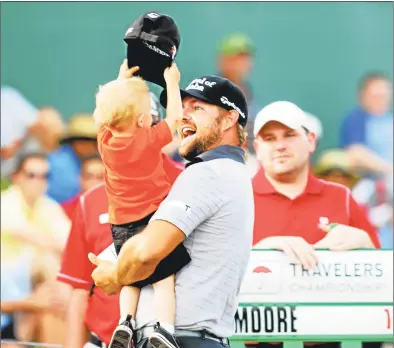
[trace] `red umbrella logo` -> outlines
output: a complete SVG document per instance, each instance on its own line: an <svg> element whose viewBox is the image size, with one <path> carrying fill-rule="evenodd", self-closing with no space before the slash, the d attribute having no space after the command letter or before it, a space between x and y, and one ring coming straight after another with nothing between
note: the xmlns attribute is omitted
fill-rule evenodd
<svg viewBox="0 0 394 348"><path fill-rule="evenodd" d="M265 277L269 277L274 274L273 273L271 269L265 266L258 266L254 268L252 273L255 275L254 281L254 285L256 286L259 291L263 291L267 286L268 285L269 287L269 280Z"/></svg>
<svg viewBox="0 0 394 348"><path fill-rule="evenodd" d="M253 273L272 273L271 269L267 268L269 267L263 266L256 266L258 267L254 268Z"/></svg>

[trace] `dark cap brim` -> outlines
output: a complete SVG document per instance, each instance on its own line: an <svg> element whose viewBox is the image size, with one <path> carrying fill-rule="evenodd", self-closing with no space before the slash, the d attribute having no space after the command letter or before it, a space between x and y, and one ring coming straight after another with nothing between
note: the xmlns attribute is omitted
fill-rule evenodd
<svg viewBox="0 0 394 348"><path fill-rule="evenodd" d="M182 100L187 97L191 97L210 104L216 104L204 96L196 90L191 90L187 91L182 89L180 90L181 98ZM167 93L165 88L161 93L160 96L160 104L165 108L166 108L167 102Z"/></svg>

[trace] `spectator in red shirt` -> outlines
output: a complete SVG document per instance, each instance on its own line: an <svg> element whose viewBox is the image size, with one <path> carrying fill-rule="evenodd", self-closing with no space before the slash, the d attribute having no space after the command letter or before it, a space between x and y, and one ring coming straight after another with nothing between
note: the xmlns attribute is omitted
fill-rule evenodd
<svg viewBox="0 0 394 348"><path fill-rule="evenodd" d="M317 261L314 248L328 248L332 250L346 250L360 248L372 248L379 247L376 231L367 219L363 210L354 200L349 189L339 184L330 183L317 178L310 173L309 158L315 149L315 135L305 128L305 113L295 105L289 102L275 102L262 109L256 118L254 129L256 135L255 148L262 168L253 179L256 217L254 235L254 245L263 248L272 248L282 250L290 256L299 259L306 268L314 267Z"/></svg>
<svg viewBox="0 0 394 348"><path fill-rule="evenodd" d="M74 198L61 204L63 208L67 215L71 220L74 212L79 201L80 196L92 188L102 183L104 178L104 166L98 153L88 156L81 159L81 174L80 178L81 186L81 194L76 195Z"/></svg>
<svg viewBox="0 0 394 348"><path fill-rule="evenodd" d="M112 334L117 325L120 314L119 309L119 296L106 296L100 288L95 287L90 294L93 283L91 276L95 266L89 262L87 255L90 251L98 255L112 243L112 237L108 219L108 202L104 185L99 185L82 195L78 201L72 223L72 227L67 244L63 253L61 269L57 279L74 287L67 307L67 333L63 348L72 348L83 347L86 342L91 342L84 347L102 347L109 344ZM183 169L183 165L172 160L163 153L162 157L165 170L172 185Z"/></svg>
<svg viewBox="0 0 394 348"><path fill-rule="evenodd" d="M254 144L257 156L262 168L253 179L255 206L254 246L263 249L276 249L284 252L295 262L299 261L305 269L314 268L318 260L315 252L316 248L327 248L333 251L338 251L362 248L376 248L380 247L376 231L367 219L364 211L353 198L351 192L347 187L319 179L312 175L309 165L311 154L315 151L316 135L308 130L304 112L297 106L289 102L280 101L268 105L260 111L256 118L254 126L255 139ZM247 346L257 348L278 347L277 344L260 343ZM328 343L324 346L339 347L336 343Z"/></svg>

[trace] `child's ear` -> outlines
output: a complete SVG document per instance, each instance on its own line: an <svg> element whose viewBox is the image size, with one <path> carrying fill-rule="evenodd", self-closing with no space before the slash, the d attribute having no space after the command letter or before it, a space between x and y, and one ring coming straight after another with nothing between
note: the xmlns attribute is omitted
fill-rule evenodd
<svg viewBox="0 0 394 348"><path fill-rule="evenodd" d="M140 113L142 114L139 114L137 121L137 123L138 127L142 127L144 123L145 114L144 113Z"/></svg>

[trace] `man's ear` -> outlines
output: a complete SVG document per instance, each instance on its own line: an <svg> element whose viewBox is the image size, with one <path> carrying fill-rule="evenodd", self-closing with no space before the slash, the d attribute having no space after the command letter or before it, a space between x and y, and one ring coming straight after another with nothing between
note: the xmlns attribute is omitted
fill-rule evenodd
<svg viewBox="0 0 394 348"><path fill-rule="evenodd" d="M143 113L142 113L138 115L137 121L137 125L138 127L142 127L144 123L145 114Z"/></svg>
<svg viewBox="0 0 394 348"><path fill-rule="evenodd" d="M317 138L316 134L312 132L308 132L306 136L307 136L307 138L309 146L309 151L310 153L314 153L316 149L317 139Z"/></svg>
<svg viewBox="0 0 394 348"><path fill-rule="evenodd" d="M222 130L226 130L231 128L232 127L237 124L239 118L239 114L237 111L233 110L229 111L228 111L222 120Z"/></svg>

